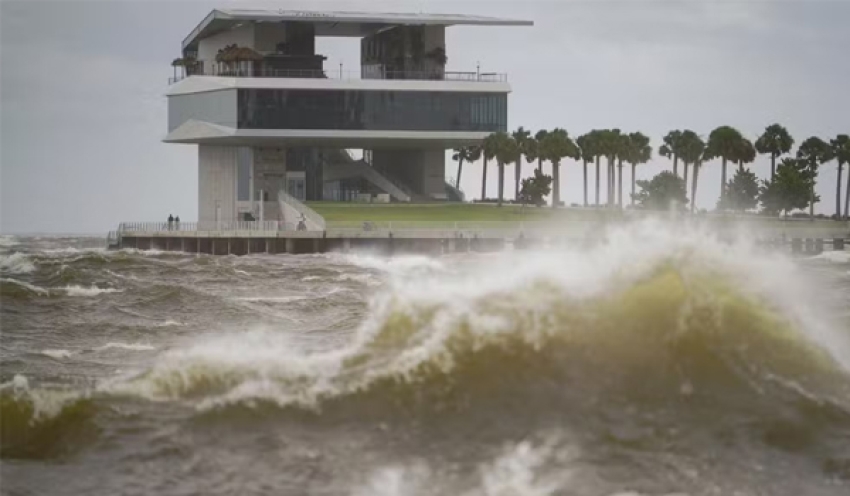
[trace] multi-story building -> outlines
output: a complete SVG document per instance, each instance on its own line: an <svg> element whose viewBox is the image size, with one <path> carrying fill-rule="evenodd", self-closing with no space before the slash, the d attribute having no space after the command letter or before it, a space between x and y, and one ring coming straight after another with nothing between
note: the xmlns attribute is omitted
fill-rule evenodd
<svg viewBox="0 0 850 496"><path fill-rule="evenodd" d="M213 10L182 42L182 56L174 62L175 76L168 92L168 143L198 144L199 221L225 221L264 218L283 221L285 206L278 203L278 196L308 201L370 199L381 201L427 201L457 199L458 192L445 182L445 150L477 143L490 133L507 130L507 97L510 90L505 74L446 71L445 28L456 25L508 26L533 24L527 21L460 15L386 14L342 12L308 12L277 10ZM361 64L356 73L324 67L325 57L315 51L315 38L327 36L358 37L361 41Z"/></svg>

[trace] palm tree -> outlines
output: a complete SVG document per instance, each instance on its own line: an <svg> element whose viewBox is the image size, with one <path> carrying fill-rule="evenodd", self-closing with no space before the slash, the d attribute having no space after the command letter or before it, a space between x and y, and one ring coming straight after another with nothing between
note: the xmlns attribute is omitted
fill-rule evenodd
<svg viewBox="0 0 850 496"><path fill-rule="evenodd" d="M680 147L679 143L681 138L682 132L678 130L671 130L663 139L663 143L659 148L659 155L669 158L672 156L673 160L673 173L678 176L678 160L680 156Z"/></svg>
<svg viewBox="0 0 850 496"><path fill-rule="evenodd" d="M832 154L838 163L837 194L836 195L836 214L837 220L841 218L840 202L841 196L841 183L843 166L846 164L850 167L850 136L843 134L838 136L830 142L833 152ZM850 168L848 168L847 185L845 193L845 201L844 216L850 219Z"/></svg>
<svg viewBox="0 0 850 496"><path fill-rule="evenodd" d="M462 169L462 165L464 161L472 163L480 159L482 152L480 145L473 145L454 149L454 153L452 159L458 162L458 168L455 188L459 190L459 184L461 179Z"/></svg>
<svg viewBox="0 0 850 496"><path fill-rule="evenodd" d="M755 147L759 154L770 154L771 158L771 181L774 181L775 172L776 158L790 151L794 143L793 139L785 128L778 124L772 124L766 128L763 134L756 140Z"/></svg>
<svg viewBox="0 0 850 496"><path fill-rule="evenodd" d="M599 152L607 158L608 166L607 186L608 202L608 206L611 207L614 205L614 188L615 160L618 155L621 144L621 133L619 129L599 131Z"/></svg>
<svg viewBox="0 0 850 496"><path fill-rule="evenodd" d="M549 131L541 129L536 133L534 138L538 144L538 149ZM538 152L537 156L538 164L537 170L542 173L542 163L544 159L543 154Z"/></svg>
<svg viewBox="0 0 850 496"><path fill-rule="evenodd" d="M524 147L522 151L525 158L528 162L533 164L538 158L539 154L539 142L533 137L529 137L525 140Z"/></svg>
<svg viewBox="0 0 850 496"><path fill-rule="evenodd" d="M483 158L482 188L482 196L481 194L482 201L486 199L486 182L488 161L495 157L497 148L496 147L497 143L495 138L496 134L490 134L483 140L481 147Z"/></svg>
<svg viewBox="0 0 850 496"><path fill-rule="evenodd" d="M580 159L580 153L578 148L564 129L556 128L547 134L541 143L540 151L546 158L552 162L553 175L552 204L553 208L557 207L560 202L560 175L559 173L560 163L563 158L572 158L576 160Z"/></svg>
<svg viewBox="0 0 850 496"><path fill-rule="evenodd" d="M576 139L576 143L580 150L581 158L583 162L583 203L584 207L588 207L588 194L587 171L588 162L592 160L595 155L595 152L593 148L593 139L592 132L580 136Z"/></svg>
<svg viewBox="0 0 850 496"><path fill-rule="evenodd" d="M736 158L743 137L739 131L729 126L722 126L715 129L710 133L706 147L705 160L711 160L717 158L721 158L722 162L721 183L721 200L726 197L727 181L727 162Z"/></svg>
<svg viewBox="0 0 850 496"><path fill-rule="evenodd" d="M514 140L515 140L520 152L517 156L515 163L515 199L519 199L520 184L521 176L521 168L522 156L525 154L527 142L530 138L530 132L526 130L521 126L511 134Z"/></svg>
<svg viewBox="0 0 850 496"><path fill-rule="evenodd" d="M739 171L743 171L743 164L750 164L755 160L756 154L756 150L751 142L747 138L742 138L736 153L736 159L739 167Z"/></svg>
<svg viewBox="0 0 850 496"><path fill-rule="evenodd" d="M600 192L601 180L600 159L603 154L601 146L601 135L602 131L598 130L592 130L587 135L588 147L591 151L595 166L595 206L599 207L600 201Z"/></svg>
<svg viewBox="0 0 850 496"><path fill-rule="evenodd" d="M616 152L617 152L617 204L618 208L622 208L622 176L623 162L628 156L631 143L628 135L623 134L623 135L618 136Z"/></svg>
<svg viewBox="0 0 850 496"><path fill-rule="evenodd" d="M807 177L810 181L810 219L814 221L815 186L819 165L832 159L832 147L818 137L810 137L801 144L797 152L797 158L805 162L805 172Z"/></svg>
<svg viewBox="0 0 850 496"><path fill-rule="evenodd" d="M680 142L680 155L685 167L686 172L688 163L693 166L693 182L691 192L691 212L695 212L695 203L698 180L698 174L704 154L706 146L702 139L694 132L690 130L685 130L682 134ZM686 183L687 186L687 179L685 179Z"/></svg>
<svg viewBox="0 0 850 496"><path fill-rule="evenodd" d="M505 164L516 161L520 155L519 147L516 141L509 134L500 131L493 136L495 151L495 155L498 165L498 206L502 206L504 195L504 172Z"/></svg>
<svg viewBox="0 0 850 496"><path fill-rule="evenodd" d="M636 165L647 163L651 158L652 152L652 148L650 144L650 138L638 132L628 134L628 148L626 154L626 161L631 164L631 204L634 205Z"/></svg>

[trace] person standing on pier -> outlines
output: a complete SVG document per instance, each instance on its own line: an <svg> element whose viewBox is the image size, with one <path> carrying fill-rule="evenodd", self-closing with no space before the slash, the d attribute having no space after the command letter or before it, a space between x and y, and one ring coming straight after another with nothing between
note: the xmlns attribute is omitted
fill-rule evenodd
<svg viewBox="0 0 850 496"><path fill-rule="evenodd" d="M172 229L172 227L174 219L172 215L170 213L167 220L167 228L170 232Z"/></svg>
<svg viewBox="0 0 850 496"><path fill-rule="evenodd" d="M180 229L180 219L179 215L177 216L176 216L174 220L175 224L175 230L179 231Z"/></svg>

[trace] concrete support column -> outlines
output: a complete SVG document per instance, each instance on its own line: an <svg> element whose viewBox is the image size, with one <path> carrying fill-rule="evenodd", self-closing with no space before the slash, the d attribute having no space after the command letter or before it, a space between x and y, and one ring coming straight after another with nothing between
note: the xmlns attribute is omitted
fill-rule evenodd
<svg viewBox="0 0 850 496"><path fill-rule="evenodd" d="M803 247L803 240L799 238L794 238L791 240L791 244L792 254L798 254L802 253Z"/></svg>
<svg viewBox="0 0 850 496"><path fill-rule="evenodd" d="M200 238L196 238L196 254L199 254L200 252Z"/></svg>
<svg viewBox="0 0 850 496"><path fill-rule="evenodd" d="M805 241L805 252L808 253L813 253L814 251L814 240L811 238L806 238Z"/></svg>
<svg viewBox="0 0 850 496"><path fill-rule="evenodd" d="M285 243L285 252L291 254L295 253L295 239L293 238L286 238Z"/></svg>
<svg viewBox="0 0 850 496"><path fill-rule="evenodd" d="M182 238L181 236L181 252L185 252L186 251L185 246L185 238Z"/></svg>
<svg viewBox="0 0 850 496"><path fill-rule="evenodd" d="M264 250L266 254L269 254L269 242L268 238L264 238L264 242L265 246L264 245L265 250Z"/></svg>
<svg viewBox="0 0 850 496"><path fill-rule="evenodd" d="M814 249L815 254L819 254L823 253L824 249L824 239L820 238L814 240L815 244Z"/></svg>
<svg viewBox="0 0 850 496"><path fill-rule="evenodd" d="M348 254L351 250L351 239L346 237L343 241L343 251Z"/></svg>
<svg viewBox="0 0 850 496"><path fill-rule="evenodd" d="M839 251L843 251L845 246L845 240L842 238L835 238L833 241L833 249Z"/></svg>

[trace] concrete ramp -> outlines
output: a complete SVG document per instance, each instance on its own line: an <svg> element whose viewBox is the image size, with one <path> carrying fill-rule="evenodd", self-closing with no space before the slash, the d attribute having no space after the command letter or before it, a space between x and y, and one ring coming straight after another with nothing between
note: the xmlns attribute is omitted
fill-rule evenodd
<svg viewBox="0 0 850 496"><path fill-rule="evenodd" d="M391 195L395 200L403 202L411 202L411 195L400 186L375 170L364 161L356 161L351 163L331 164L324 165L323 178L325 182L353 178L362 178L368 181L382 191Z"/></svg>
<svg viewBox="0 0 850 496"><path fill-rule="evenodd" d="M325 221L323 217L297 199L288 194L283 190L278 191L278 200L283 220L288 230L290 229L295 230L300 220L304 218L307 231L325 231Z"/></svg>

